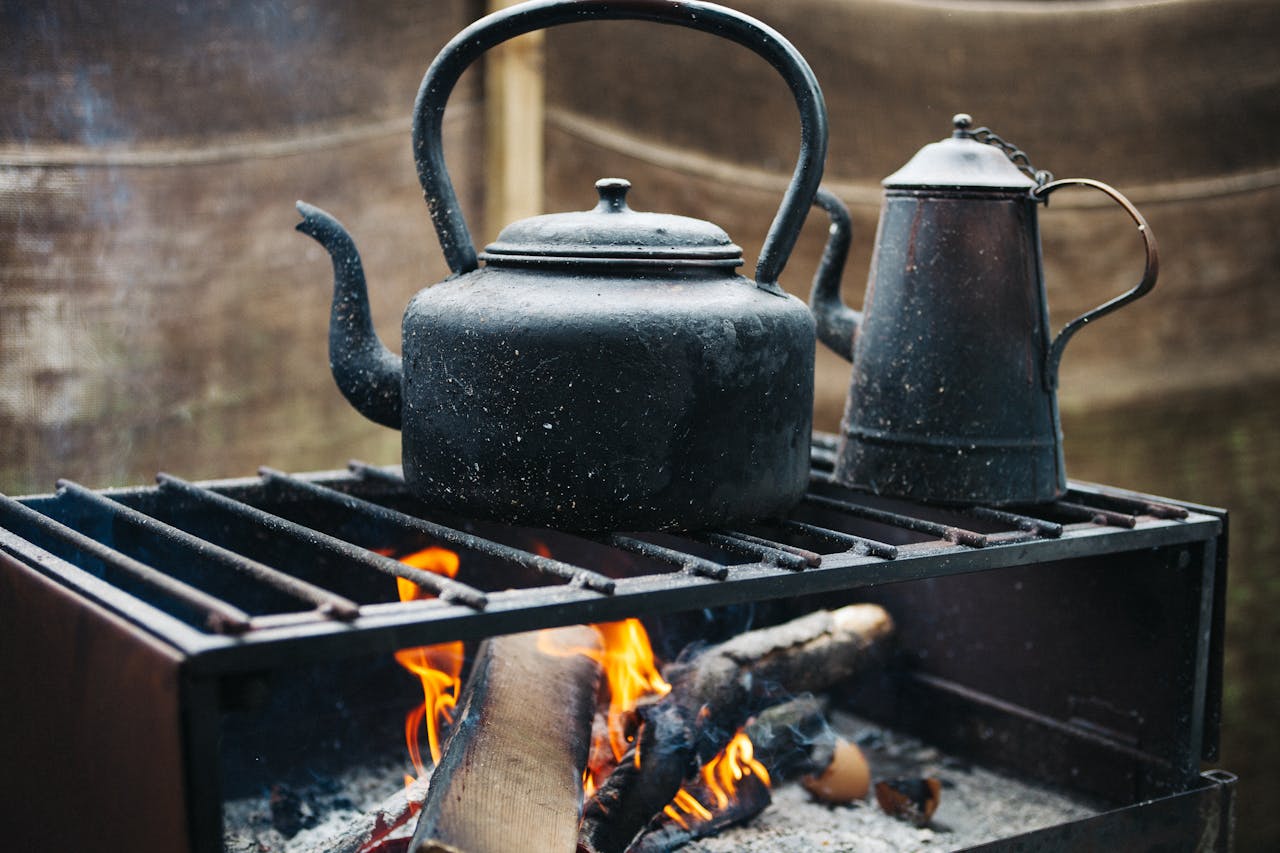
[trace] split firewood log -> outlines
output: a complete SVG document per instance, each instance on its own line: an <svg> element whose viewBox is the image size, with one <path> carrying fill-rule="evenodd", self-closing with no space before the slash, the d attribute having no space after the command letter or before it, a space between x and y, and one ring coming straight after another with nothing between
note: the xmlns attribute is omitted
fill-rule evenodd
<svg viewBox="0 0 1280 853"><path fill-rule="evenodd" d="M747 632L702 652L691 660L670 665L663 674L672 687L667 695L639 709L640 728L630 749L587 804L579 836L579 849L588 853L623 853L647 823L671 801L685 781L721 750L754 711L803 691L819 691L845 680L877 658L892 630L892 619L876 605L853 605L833 611L820 611L778 626Z"/></svg>
<svg viewBox="0 0 1280 853"><path fill-rule="evenodd" d="M577 626L489 639L482 643L456 712L454 725L432 778L410 849L414 853L508 853L519 850L560 851L571 853L575 848L582 801L582 776L588 754L600 672L599 663L580 651L600 656L600 635L589 627Z"/></svg>

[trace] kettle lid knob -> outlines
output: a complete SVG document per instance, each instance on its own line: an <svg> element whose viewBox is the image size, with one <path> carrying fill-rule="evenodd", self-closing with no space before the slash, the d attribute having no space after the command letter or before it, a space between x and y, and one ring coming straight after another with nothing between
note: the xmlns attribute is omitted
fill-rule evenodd
<svg viewBox="0 0 1280 853"><path fill-rule="evenodd" d="M632 185L628 180L620 178L604 178L596 181L595 186L599 196L599 201L596 210L600 212L622 213L630 210L626 200L626 196Z"/></svg>

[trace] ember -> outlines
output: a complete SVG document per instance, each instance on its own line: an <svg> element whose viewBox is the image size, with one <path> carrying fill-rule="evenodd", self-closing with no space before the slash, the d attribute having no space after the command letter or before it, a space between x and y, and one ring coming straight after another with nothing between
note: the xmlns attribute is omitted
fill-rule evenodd
<svg viewBox="0 0 1280 853"><path fill-rule="evenodd" d="M713 819L712 809L719 811L726 810L737 796L739 783L748 775L753 775L767 787L771 785L769 773L764 765L754 759L753 743L744 732L739 731L725 748L703 767L700 773L701 785L714 799L714 806L704 806L693 793L683 787L670 804L663 809L664 813L683 827L689 828L684 816L689 815L705 820Z"/></svg>

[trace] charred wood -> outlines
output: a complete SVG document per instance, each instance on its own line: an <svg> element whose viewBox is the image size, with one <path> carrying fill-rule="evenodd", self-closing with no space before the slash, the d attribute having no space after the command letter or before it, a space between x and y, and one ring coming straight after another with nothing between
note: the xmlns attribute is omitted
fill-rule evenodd
<svg viewBox="0 0 1280 853"><path fill-rule="evenodd" d="M669 807L652 819L639 839L628 849L628 853L665 853L697 839L713 835L728 827L745 823L769 806L772 800L768 786L756 776L746 776L739 782L734 799L727 806L708 812L709 818L695 812L676 812ZM705 786L698 784L686 789L688 794L700 803L713 803L713 798Z"/></svg>
<svg viewBox="0 0 1280 853"><path fill-rule="evenodd" d="M764 710L746 725L745 732L753 744L755 758L767 768L773 781L786 781L812 774L820 774L831 764L837 739L825 716L825 703L812 695L806 695Z"/></svg>
<svg viewBox="0 0 1280 853"><path fill-rule="evenodd" d="M375 808L354 820L332 839L325 848L326 853L392 853L392 847L388 845L391 836L408 824L420 810L429 786L429 777L423 777L388 797ZM407 848L408 838L404 837L402 841Z"/></svg>
<svg viewBox="0 0 1280 853"><path fill-rule="evenodd" d="M722 749L753 712L800 692L822 690L844 680L876 658L892 630L892 619L876 605L853 605L834 611L820 611L778 626L751 631L707 649L691 660L671 665L663 674L673 687L666 696L640 709L641 728L632 747L587 805L579 838L580 849L589 853L620 853L629 847L640 830L673 799L684 782Z"/></svg>
<svg viewBox="0 0 1280 853"><path fill-rule="evenodd" d="M927 826L940 801L942 788L940 780L934 777L906 778L884 780L876 783L875 790L876 800L885 813L920 827Z"/></svg>
<svg viewBox="0 0 1280 853"><path fill-rule="evenodd" d="M745 726L744 731L754 747L754 758L768 769L771 784L824 770L831 760L836 738L825 717L824 703L810 694L763 710ZM747 822L772 802L768 785L753 774L739 780L729 803L722 807L702 779L686 785L682 794L649 822L643 833L629 849L629 853L665 853L696 839L713 835L725 828ZM706 808L707 817L695 807L680 807L680 797L690 798Z"/></svg>
<svg viewBox="0 0 1280 853"><path fill-rule="evenodd" d="M272 826L286 838L291 838L303 829L312 826L316 823L316 816L314 811L301 795L290 786L281 783L272 786L269 801Z"/></svg>
<svg viewBox="0 0 1280 853"><path fill-rule="evenodd" d="M600 635L590 628L579 626L488 639L481 645L456 713L455 723L435 771L410 848L413 852L454 851L507 853L514 850L574 851L582 797L581 778L588 754L600 670L599 663L579 651L600 654Z"/></svg>

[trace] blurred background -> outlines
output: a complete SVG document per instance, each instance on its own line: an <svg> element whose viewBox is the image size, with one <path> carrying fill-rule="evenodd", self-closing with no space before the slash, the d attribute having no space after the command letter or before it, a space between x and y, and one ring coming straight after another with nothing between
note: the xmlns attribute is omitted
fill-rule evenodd
<svg viewBox="0 0 1280 853"><path fill-rule="evenodd" d="M192 479L250 475L262 464L296 470L341 467L349 457L398 462L399 435L365 421L341 399L327 372L328 258L316 243L293 232L295 198L321 205L345 221L363 252L379 332L394 350L408 297L447 275L415 176L407 129L420 75L447 38L487 10L482 0L89 2L54 0L41 4L0 3L0 490L10 494L48 493L59 476L99 487L146 483L161 469ZM1269 0L1008 0L734 0L791 39L816 69L832 118L826 182L853 208L856 234L845 282L846 301L860 305L880 200L879 182L925 144L949 135L951 114L964 111L1027 151L1037 168L1113 183L1145 213L1161 244L1162 275L1151 296L1085 330L1067 347L1060 393L1070 476L1231 509L1231 556L1222 766L1240 774L1239 849L1279 850L1280 680L1280 297L1272 280L1280 258L1280 5ZM629 177L632 206L713 220L746 249L749 271L795 161L799 120L781 79L749 51L703 34L639 23L589 24L551 30L466 73L445 119L447 158L478 243L517 215L592 207L596 177ZM1060 192L1040 219L1054 326L1132 286L1141 271L1141 243L1127 217L1099 194ZM823 350L819 352L816 425L837 429L850 368ZM813 217L782 282L804 297L826 234L825 219Z"/></svg>

